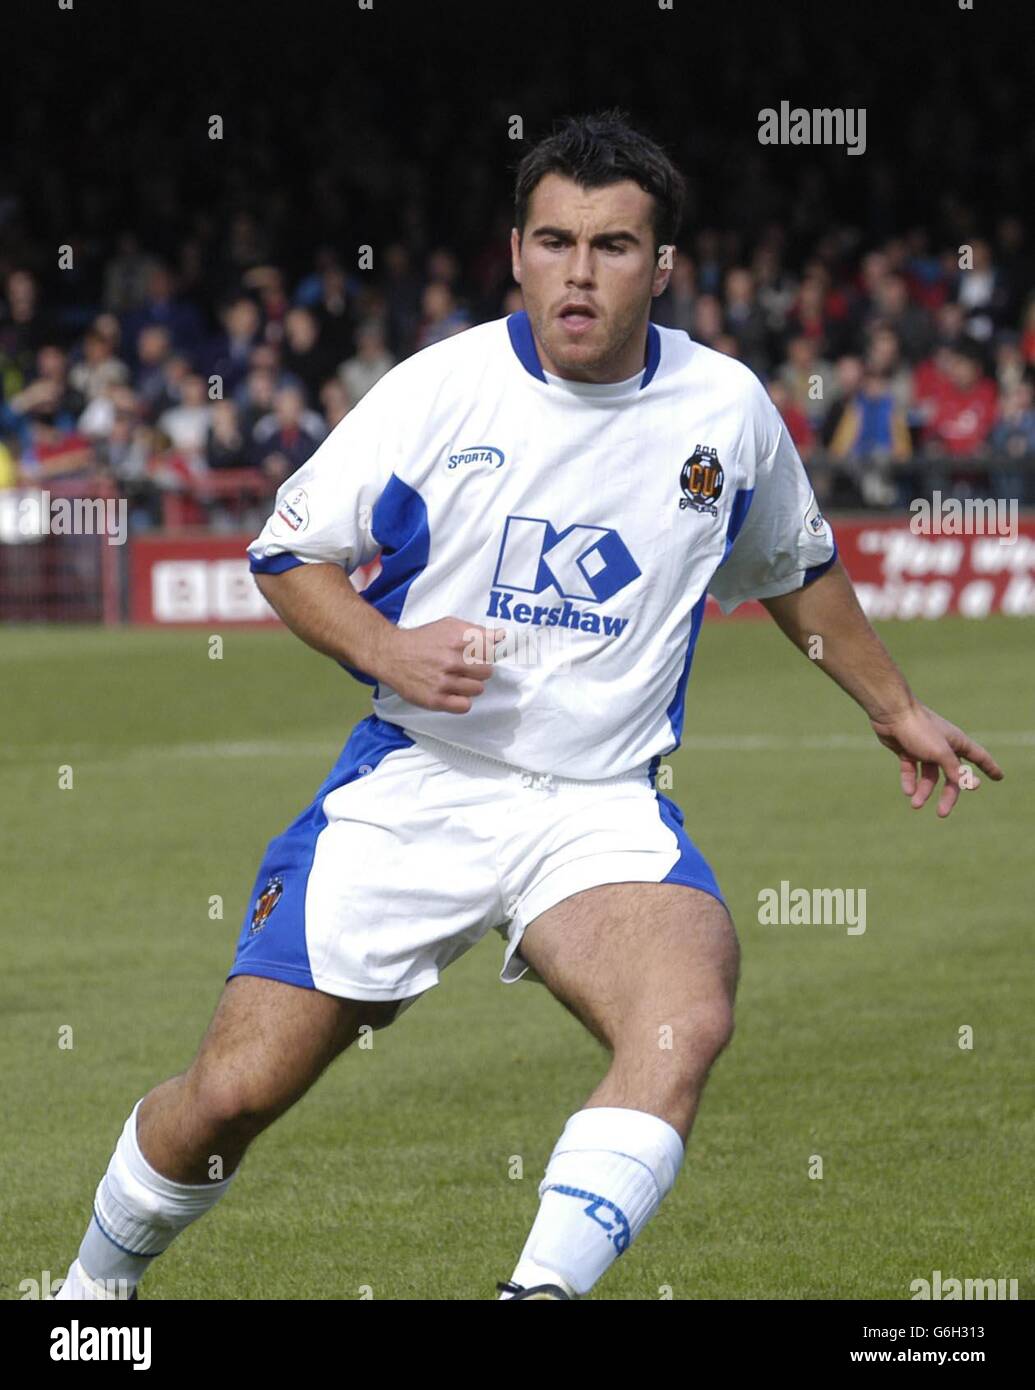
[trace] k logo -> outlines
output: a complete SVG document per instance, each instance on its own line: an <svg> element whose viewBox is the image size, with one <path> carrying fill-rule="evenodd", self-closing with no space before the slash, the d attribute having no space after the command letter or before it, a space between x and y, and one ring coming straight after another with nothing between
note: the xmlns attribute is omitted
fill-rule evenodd
<svg viewBox="0 0 1035 1390"><path fill-rule="evenodd" d="M493 585L516 591L537 594L551 586L564 598L603 603L640 576L641 571L616 531L603 527L572 525L560 533L545 519L509 516L507 520Z"/></svg>

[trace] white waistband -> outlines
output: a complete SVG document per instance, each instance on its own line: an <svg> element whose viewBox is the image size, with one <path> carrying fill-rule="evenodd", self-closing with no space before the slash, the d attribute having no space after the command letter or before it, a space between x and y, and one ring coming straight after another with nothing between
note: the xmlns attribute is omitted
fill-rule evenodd
<svg viewBox="0 0 1035 1390"><path fill-rule="evenodd" d="M505 778L537 779L533 782L526 781L530 786L539 783L554 786L562 785L585 787L607 786L634 781L649 781L650 761L626 773L604 779L582 779L560 776L552 773L529 769L488 756L439 739L420 731L404 730L417 745L449 765L479 772L484 775Z"/></svg>

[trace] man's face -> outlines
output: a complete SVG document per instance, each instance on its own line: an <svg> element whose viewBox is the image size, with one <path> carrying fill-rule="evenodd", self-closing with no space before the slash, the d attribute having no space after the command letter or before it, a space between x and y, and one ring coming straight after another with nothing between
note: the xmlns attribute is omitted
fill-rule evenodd
<svg viewBox="0 0 1035 1390"><path fill-rule="evenodd" d="M630 180L595 189L584 189L566 177L551 172L532 191L523 236L514 228L511 240L513 275L520 285L544 369L558 376L591 382L627 380L643 367L650 300L664 290L670 271L658 269L652 220L653 198Z"/></svg>

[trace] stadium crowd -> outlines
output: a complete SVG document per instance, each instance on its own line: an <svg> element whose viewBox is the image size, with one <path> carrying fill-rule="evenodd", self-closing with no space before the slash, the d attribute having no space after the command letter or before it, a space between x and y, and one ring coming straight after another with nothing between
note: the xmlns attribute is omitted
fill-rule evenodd
<svg viewBox="0 0 1035 1390"><path fill-rule="evenodd" d="M201 496L195 520L235 524L234 481L249 476L252 501L295 469L392 364L443 337L521 307L509 270L509 184L523 145L511 141L506 53L486 53L476 30L447 30L429 20L426 28L366 29L362 51L320 45L307 30L279 46L275 99L266 86L262 28L233 27L233 64L188 31L82 27L83 62L73 71L42 59L12 98L11 157L0 181L0 485L103 473L135 499L134 525L160 524L170 496ZM762 151L754 115L785 79L802 82L810 69L807 25L732 25L723 38L724 65L708 79L722 100L694 103L693 121L682 119L685 51L663 44L646 21L622 35L629 62L613 68L590 46L585 80L640 117L648 86L647 126L666 141L688 177L688 208L669 287L655 304L656 320L743 360L764 380L827 504L894 508L933 484L1035 501L1035 259L1019 209L1035 155L1019 121L1028 84L1021 53L995 46L996 83L968 83L970 64L984 61L978 30L958 52L928 55L923 92L895 121L878 121L864 161L832 149ZM531 136L574 101L560 35L522 89ZM823 78L850 97L861 54L880 42L864 15L821 38ZM198 96L151 79L176 41L189 53ZM880 50L889 83L908 82L912 49L902 41ZM480 64L478 86L446 84L442 73L465 70L465 42ZM212 109L226 111L226 139L207 139ZM410 77L404 92L385 80L405 60ZM112 70L98 86L94 61Z"/></svg>
<svg viewBox="0 0 1035 1390"><path fill-rule="evenodd" d="M70 334L55 322L31 270L9 267L0 304L0 485L102 472L139 497L181 490L221 470L258 469L271 489L299 466L372 385L400 359L479 321L519 309L520 289L511 282L503 234L466 267L449 248L435 249L420 262L400 241L383 248L378 273L355 270L330 246L316 252L310 273L293 280L268 255L259 224L242 214L233 227L240 273L217 304L203 292L197 248L188 243L172 265L125 231L103 267L101 294L83 331ZM655 320L745 362L763 379L805 461L829 459L829 501L879 507L899 504L913 477L898 465L937 459L949 465L950 485L1025 494L1028 474L1016 461L1035 458L1035 284L1020 222L1008 217L991 240L974 240L971 268L960 269L958 249L933 249L921 230L853 256L836 234L824 238L798 268L786 265L777 228L750 248L735 235L702 229L678 250L669 287L655 304ZM160 515L153 506L137 511L138 524ZM213 513L232 516L223 498Z"/></svg>

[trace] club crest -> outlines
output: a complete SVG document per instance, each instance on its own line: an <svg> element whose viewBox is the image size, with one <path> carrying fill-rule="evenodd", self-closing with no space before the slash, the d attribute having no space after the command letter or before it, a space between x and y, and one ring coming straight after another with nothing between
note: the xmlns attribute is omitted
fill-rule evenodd
<svg viewBox="0 0 1035 1390"><path fill-rule="evenodd" d="M283 891L283 881L278 877L272 877L268 882L256 902L252 916L249 935L253 935L260 931L266 924L281 896Z"/></svg>
<svg viewBox="0 0 1035 1390"><path fill-rule="evenodd" d="M716 449L698 445L688 459L683 463L680 475L680 485L683 495L679 503L681 509L692 508L697 512L717 516L718 512L716 504L722 493L724 482L724 473L719 461Z"/></svg>

